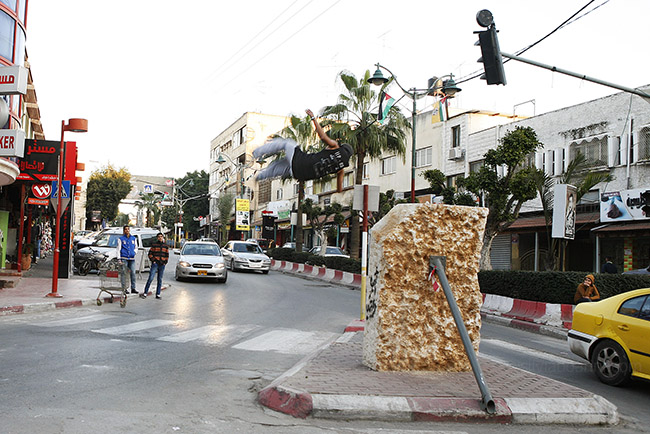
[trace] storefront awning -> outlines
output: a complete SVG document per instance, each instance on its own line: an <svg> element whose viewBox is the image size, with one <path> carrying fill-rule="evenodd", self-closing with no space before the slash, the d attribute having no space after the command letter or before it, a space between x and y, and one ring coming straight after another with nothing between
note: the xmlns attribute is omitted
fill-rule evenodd
<svg viewBox="0 0 650 434"><path fill-rule="evenodd" d="M536 215L534 216L526 216L520 217L507 228L506 231L515 231L525 229L536 229L546 227L545 217L542 215ZM600 213L578 213L576 216L576 225L589 224L597 223L600 217Z"/></svg>
<svg viewBox="0 0 650 434"><path fill-rule="evenodd" d="M628 222L624 223L608 224L600 226L591 230L596 233L610 233L614 232L635 231L650 231L650 221L646 222L642 221L640 222Z"/></svg>

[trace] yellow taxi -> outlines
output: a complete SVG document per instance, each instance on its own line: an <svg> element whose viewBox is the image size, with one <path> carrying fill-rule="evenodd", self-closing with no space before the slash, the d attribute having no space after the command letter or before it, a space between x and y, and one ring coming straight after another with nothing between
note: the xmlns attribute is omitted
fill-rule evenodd
<svg viewBox="0 0 650 434"><path fill-rule="evenodd" d="M626 292L597 302L583 303L576 306L573 315L572 329L568 333L568 341L571 351L591 362L595 374L604 383L615 386L624 384L632 377L650 380L650 287Z"/></svg>

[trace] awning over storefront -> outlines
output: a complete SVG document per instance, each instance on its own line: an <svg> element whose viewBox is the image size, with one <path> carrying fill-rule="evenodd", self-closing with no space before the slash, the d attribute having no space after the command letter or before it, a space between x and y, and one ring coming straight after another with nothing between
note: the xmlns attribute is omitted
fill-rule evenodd
<svg viewBox="0 0 650 434"><path fill-rule="evenodd" d="M539 229L546 226L545 217L542 215L536 215L532 216L526 216L520 217L507 228L506 231L516 231L529 229L530 230ZM578 213L576 216L576 225L591 224L597 223L600 217L599 213L596 212L592 213Z"/></svg>
<svg viewBox="0 0 650 434"><path fill-rule="evenodd" d="M614 224L606 224L592 229L592 232L600 234L610 234L614 232L621 233L619 232L634 231L650 231L650 221L646 222L630 222Z"/></svg>

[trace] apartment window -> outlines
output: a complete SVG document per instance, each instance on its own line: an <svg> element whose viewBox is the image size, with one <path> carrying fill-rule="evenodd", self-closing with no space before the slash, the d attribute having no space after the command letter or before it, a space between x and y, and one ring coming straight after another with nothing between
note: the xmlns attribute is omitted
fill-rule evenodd
<svg viewBox="0 0 650 434"><path fill-rule="evenodd" d="M276 192L276 200L282 200L283 196L283 189L278 189Z"/></svg>
<svg viewBox="0 0 650 434"><path fill-rule="evenodd" d="M236 148L242 144L246 143L246 130L247 130L246 126L245 126L233 133L233 147Z"/></svg>
<svg viewBox="0 0 650 434"><path fill-rule="evenodd" d="M393 156L381 160L382 164L382 170L381 174L384 175L391 174L396 172L396 158L397 157Z"/></svg>
<svg viewBox="0 0 650 434"><path fill-rule="evenodd" d="M369 179L369 163L367 162L363 164L362 175L363 179Z"/></svg>
<svg viewBox="0 0 650 434"><path fill-rule="evenodd" d="M607 166L608 162L608 136L600 136L589 139L573 142L570 146L570 157L572 161L576 156L579 152L585 156L586 164L589 167Z"/></svg>
<svg viewBox="0 0 650 434"><path fill-rule="evenodd" d="M638 160L646 160L650 159L650 127L645 127L641 129L639 134L638 153Z"/></svg>
<svg viewBox="0 0 650 434"><path fill-rule="evenodd" d="M416 151L416 161L415 163L416 167L422 167L431 165L432 161L432 147L428 147L426 148L420 149Z"/></svg>
<svg viewBox="0 0 650 434"><path fill-rule="evenodd" d="M297 184L293 184L293 192L294 196L295 196L299 195L300 185L299 183L295 183Z"/></svg>
<svg viewBox="0 0 650 434"><path fill-rule="evenodd" d="M460 125L458 125L451 128L451 132L452 146L453 148L460 147L461 145L461 132Z"/></svg>
<svg viewBox="0 0 650 434"><path fill-rule="evenodd" d="M457 187L457 180L463 176L462 174L458 174L456 175L448 176L447 179L447 186L450 187Z"/></svg>
<svg viewBox="0 0 650 434"><path fill-rule="evenodd" d="M484 163L484 160L480 160L478 161L470 162L469 167L470 174L471 173L475 173L479 172L481 167L483 167Z"/></svg>
<svg viewBox="0 0 650 434"><path fill-rule="evenodd" d="M353 172L349 172L345 174L343 180L343 188L346 188L351 186L354 185Z"/></svg>

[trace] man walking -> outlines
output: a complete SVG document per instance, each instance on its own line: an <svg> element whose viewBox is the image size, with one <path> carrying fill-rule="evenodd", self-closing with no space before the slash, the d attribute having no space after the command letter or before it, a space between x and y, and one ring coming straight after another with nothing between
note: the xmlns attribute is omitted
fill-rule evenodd
<svg viewBox="0 0 650 434"><path fill-rule="evenodd" d="M148 255L149 259L151 262L151 266L148 279L143 292L140 296L142 298L146 298L149 293L149 289L155 275L157 272L157 280L156 299L161 299L161 289L164 270L168 260L168 247L164 239L164 235L158 232L156 241L151 246Z"/></svg>
<svg viewBox="0 0 650 434"><path fill-rule="evenodd" d="M136 237L130 234L130 227L126 224L123 228L123 235L118 238L117 247L117 257L121 263L129 272L131 288L131 294L138 294L136 287L135 259L137 246L136 245ZM126 279L126 270L121 275L121 280L122 288L127 288Z"/></svg>

